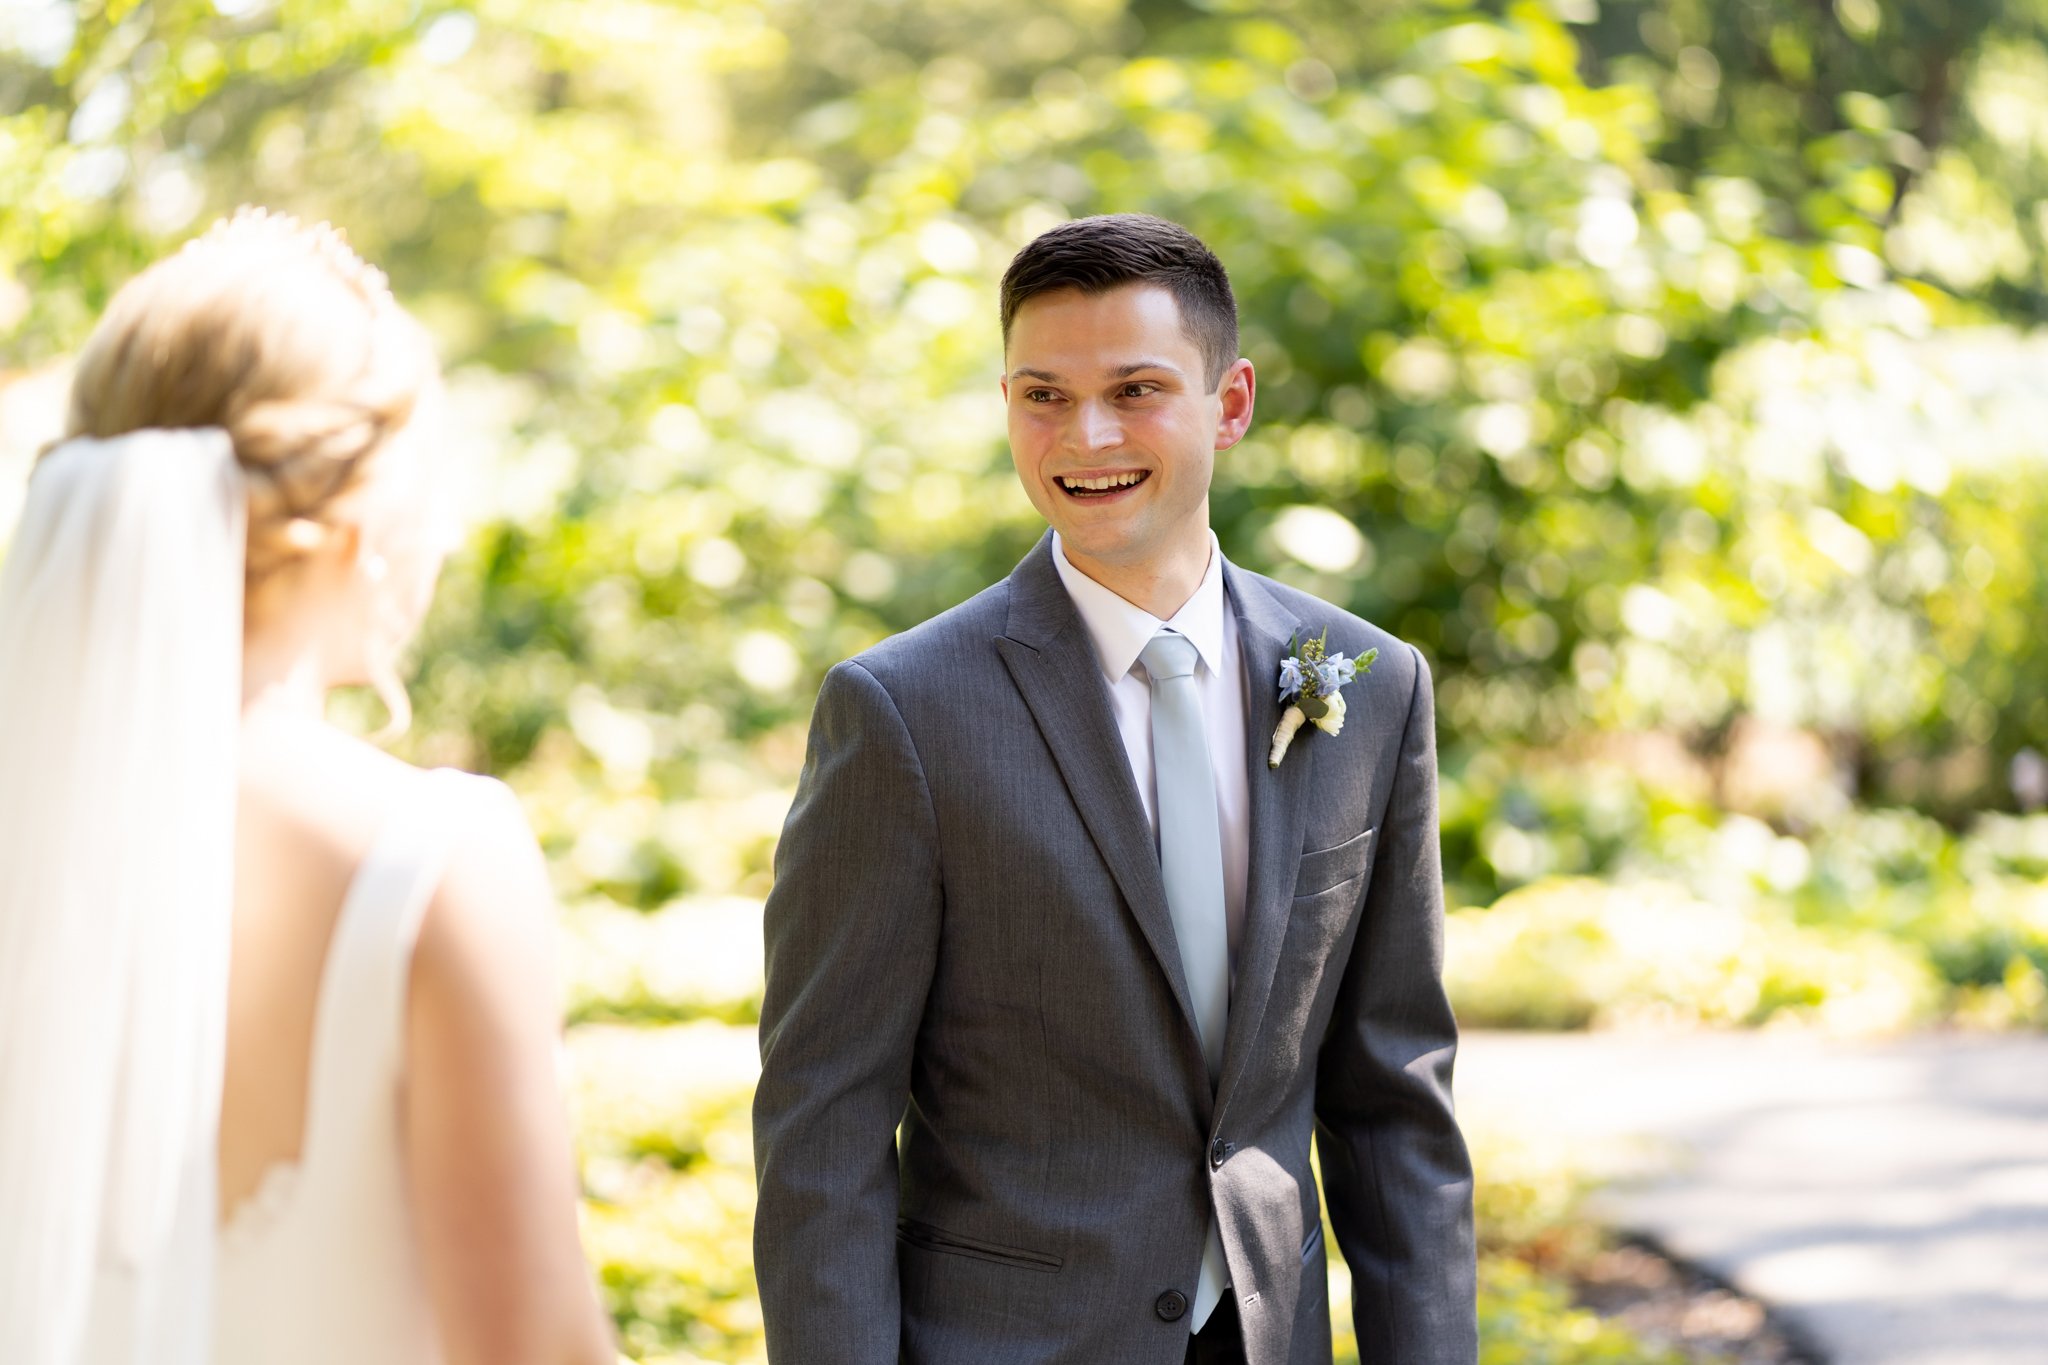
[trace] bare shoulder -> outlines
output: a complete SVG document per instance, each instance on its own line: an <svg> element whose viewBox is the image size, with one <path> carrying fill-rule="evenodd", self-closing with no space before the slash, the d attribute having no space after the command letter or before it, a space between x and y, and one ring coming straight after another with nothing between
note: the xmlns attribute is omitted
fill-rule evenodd
<svg viewBox="0 0 2048 1365"><path fill-rule="evenodd" d="M515 793L500 780L444 770L436 774L435 800L446 803L439 813L450 835L448 862L433 908L436 914L485 921L510 932L551 916L553 904L544 858L530 824Z"/></svg>
<svg viewBox="0 0 2048 1365"><path fill-rule="evenodd" d="M361 858L392 810L402 807L420 791L427 774L371 745L324 724L298 719L258 718L244 725L239 758L241 801L245 816L261 822L274 834L353 864Z"/></svg>
<svg viewBox="0 0 2048 1365"><path fill-rule="evenodd" d="M272 864L281 876L299 869L347 879L395 812L423 811L440 826L448 839L446 868L429 910L428 922L485 920L514 933L521 921L544 920L551 903L542 855L515 794L499 780L469 774L417 768L362 740L319 723L255 722L244 730L241 760L242 819L250 857Z"/></svg>
<svg viewBox="0 0 2048 1365"><path fill-rule="evenodd" d="M313 931L326 923L393 810L404 809L424 794L425 773L367 743L311 719L257 715L245 722L238 751L238 910L254 922L300 924ZM326 914L307 916L305 907L325 907Z"/></svg>
<svg viewBox="0 0 2048 1365"><path fill-rule="evenodd" d="M474 1025L553 1029L558 1015L553 969L556 909L542 852L515 793L495 779L444 771L434 775L437 816L450 836L442 880L428 906L414 958L414 993L432 1012L455 1011Z"/></svg>

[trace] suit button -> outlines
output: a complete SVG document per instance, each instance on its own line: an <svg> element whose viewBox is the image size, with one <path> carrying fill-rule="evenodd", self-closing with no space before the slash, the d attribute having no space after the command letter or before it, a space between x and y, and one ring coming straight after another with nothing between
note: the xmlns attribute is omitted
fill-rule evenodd
<svg viewBox="0 0 2048 1365"><path fill-rule="evenodd" d="M1210 1150L1210 1159L1212 1168L1219 1168L1234 1150L1233 1145L1226 1142L1219 1137L1212 1142Z"/></svg>
<svg viewBox="0 0 2048 1365"><path fill-rule="evenodd" d="M1155 1304L1155 1311L1158 1317L1167 1322L1178 1321L1188 1309L1188 1301L1180 1292L1169 1290L1159 1296Z"/></svg>

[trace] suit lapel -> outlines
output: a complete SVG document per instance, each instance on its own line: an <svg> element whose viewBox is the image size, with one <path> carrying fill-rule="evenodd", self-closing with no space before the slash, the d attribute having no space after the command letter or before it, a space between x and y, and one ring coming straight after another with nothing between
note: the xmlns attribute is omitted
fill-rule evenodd
<svg viewBox="0 0 2048 1365"><path fill-rule="evenodd" d="M1052 561L1049 533L1009 578L1011 601L1006 633L994 643L1055 759L1070 795L1170 985L1185 1022L1188 1040L1199 1060L1198 1035L1153 841L1095 651Z"/></svg>
<svg viewBox="0 0 2048 1365"><path fill-rule="evenodd" d="M1246 1064L1270 996L1288 920L1302 846L1314 758L1321 746L1297 740L1279 769L1269 768L1266 756L1282 710L1277 698L1277 674L1291 637L1304 627L1254 579L1225 562L1225 585L1237 616L1247 683L1247 754L1251 832L1244 928L1236 968L1217 1105L1220 1112Z"/></svg>

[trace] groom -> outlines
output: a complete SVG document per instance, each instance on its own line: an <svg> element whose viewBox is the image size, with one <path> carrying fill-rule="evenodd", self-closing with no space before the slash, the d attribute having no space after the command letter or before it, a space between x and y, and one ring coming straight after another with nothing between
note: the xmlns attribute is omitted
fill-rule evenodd
<svg viewBox="0 0 2048 1365"><path fill-rule="evenodd" d="M1442 920L1431 687L1417 651L1353 615L1226 562L1207 521L1215 454L1238 443L1253 417L1254 368L1238 356L1235 305L1223 266L1196 237L1162 219L1116 214L1055 227L1019 252L1001 285L1009 435L1019 479L1052 529L1003 583L831 670L819 695L804 775L779 848L767 912L761 1079L755 1103L758 1280L774 1365L1329 1365L1326 1255L1309 1142L1316 1135L1331 1226L1352 1272L1360 1365L1470 1365L1476 1358L1471 1167L1450 1104L1455 1025L1439 980ZM1330 655L1378 655L1326 716L1269 766L1283 657L1326 631Z"/></svg>

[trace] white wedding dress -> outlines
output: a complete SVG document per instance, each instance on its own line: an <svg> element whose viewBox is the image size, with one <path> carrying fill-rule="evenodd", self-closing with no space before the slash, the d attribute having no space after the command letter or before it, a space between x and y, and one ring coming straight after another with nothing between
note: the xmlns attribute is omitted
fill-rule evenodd
<svg viewBox="0 0 2048 1365"><path fill-rule="evenodd" d="M255 1195L219 1226L217 1160L230 966L244 612L246 484L226 432L203 428L67 441L40 461L0 572L0 1365L439 1365L438 1337L420 1266L403 1158L401 1107L410 965L424 910L440 881L457 819L497 784L454 771L427 774L389 812L336 917L318 990L300 1159L269 1171Z"/></svg>
<svg viewBox="0 0 2048 1365"><path fill-rule="evenodd" d="M219 1233L214 1358L217 1365L434 1365L442 1359L415 1242L402 1157L401 1094L410 963L423 913L440 879L448 847L447 815L487 779L440 769L415 786L410 806L393 809L354 878L331 938L317 1000L301 1158L271 1168L255 1193L235 1210Z"/></svg>

